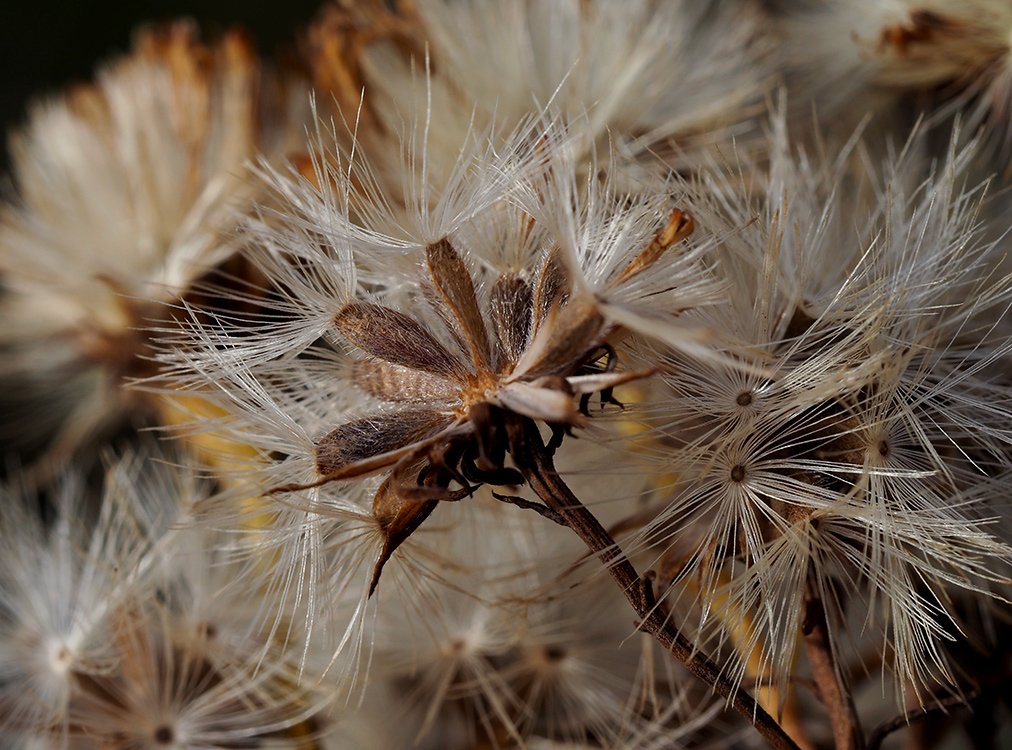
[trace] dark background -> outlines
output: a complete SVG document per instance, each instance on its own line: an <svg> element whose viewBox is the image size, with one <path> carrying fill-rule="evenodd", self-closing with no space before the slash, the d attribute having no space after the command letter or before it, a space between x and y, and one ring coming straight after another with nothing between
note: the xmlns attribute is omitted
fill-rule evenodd
<svg viewBox="0 0 1012 750"><path fill-rule="evenodd" d="M35 96L56 93L71 83L90 80L96 65L129 49L132 30L144 22L189 17L197 20L205 37L235 25L245 27L261 54L269 55L293 47L297 37L313 17L323 0L146 0L104 0L69 2L18 0L0 0L0 126L3 132L0 142L0 172L7 172L7 134L24 120L26 103Z"/></svg>

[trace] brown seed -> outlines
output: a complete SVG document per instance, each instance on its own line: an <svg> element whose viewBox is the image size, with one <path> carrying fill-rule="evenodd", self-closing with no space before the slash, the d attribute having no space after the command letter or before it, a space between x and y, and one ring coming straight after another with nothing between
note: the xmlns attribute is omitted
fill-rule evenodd
<svg viewBox="0 0 1012 750"><path fill-rule="evenodd" d="M459 397L460 385L452 382L441 377L380 360L362 360L354 363L352 367L352 379L358 387L367 393L385 401L397 403L451 403Z"/></svg>
<svg viewBox="0 0 1012 750"><path fill-rule="evenodd" d="M321 475L326 476L365 460L396 451L428 438L448 426L453 419L439 411L420 409L416 410L405 410L372 416L352 421L338 427L317 442L316 455L317 469ZM389 463L397 461L394 456Z"/></svg>
<svg viewBox="0 0 1012 750"><path fill-rule="evenodd" d="M379 305L355 302L348 304L337 313L334 320L338 330L345 339L363 351L384 360L412 369L460 380L466 377L467 370L459 360L454 357L423 327L414 320L392 309Z"/></svg>

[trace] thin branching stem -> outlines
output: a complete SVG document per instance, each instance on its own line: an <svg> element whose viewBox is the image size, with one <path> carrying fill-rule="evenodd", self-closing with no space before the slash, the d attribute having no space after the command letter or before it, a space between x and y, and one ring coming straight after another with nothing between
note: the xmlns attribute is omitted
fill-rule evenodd
<svg viewBox="0 0 1012 750"><path fill-rule="evenodd" d="M524 498L512 495L503 494L492 492L494 498L504 503L511 504L526 510L532 510L555 523L562 526L569 526L563 516L552 509L538 503L532 502Z"/></svg>
<svg viewBox="0 0 1012 750"><path fill-rule="evenodd" d="M968 694L952 696L938 700L912 712L899 715L881 724L871 732L865 750L878 750L885 739L891 734L909 725L914 722L940 712L946 712L949 708L965 707L980 694L975 690Z"/></svg>
<svg viewBox="0 0 1012 750"><path fill-rule="evenodd" d="M639 629L650 634L694 675L727 700L733 709L746 718L773 747L779 750L799 750L798 746L775 720L745 691L728 680L711 660L698 650L671 622L654 598L650 579L640 576L619 546L600 522L573 493L557 473L550 451L546 448L536 425L525 419L511 419L509 423L511 455L533 492L580 537L592 553L598 556L640 619Z"/></svg>
<svg viewBox="0 0 1012 750"><path fill-rule="evenodd" d="M833 730L835 750L864 750L865 745L863 733L852 695L846 682L837 667L832 649L825 609L818 586L810 579L806 589L803 631L805 647L813 677L818 689L818 696L827 710Z"/></svg>

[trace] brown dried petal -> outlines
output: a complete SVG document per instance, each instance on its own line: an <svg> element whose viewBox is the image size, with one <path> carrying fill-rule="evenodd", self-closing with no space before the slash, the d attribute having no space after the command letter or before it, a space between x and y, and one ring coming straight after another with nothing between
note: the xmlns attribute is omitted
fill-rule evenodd
<svg viewBox="0 0 1012 750"><path fill-rule="evenodd" d="M420 41L423 37L418 26L420 22L408 3L379 0L344 0L323 4L320 13L305 35L304 53L317 90L321 92L320 105L332 100L339 112L355 112L361 133L385 134L386 130L385 120L375 108L376 98L360 96L370 83L364 64L371 47L381 46L390 51L396 50L405 58L421 59L425 53Z"/></svg>
<svg viewBox="0 0 1012 750"><path fill-rule="evenodd" d="M426 247L427 262L434 285L457 320L463 333L474 362L479 369L489 370L491 366L491 358L487 332L477 299L471 275L461 257L446 238Z"/></svg>
<svg viewBox="0 0 1012 750"><path fill-rule="evenodd" d="M497 395L500 404L508 410L532 419L553 423L581 425L583 420L574 402L572 393L556 388L521 382L513 382L500 389ZM561 386L566 386L566 381L562 380Z"/></svg>
<svg viewBox="0 0 1012 750"><path fill-rule="evenodd" d="M604 326L604 320L593 301L588 299L574 299L560 307L555 308L535 336L530 346L517 366L514 374L530 378L555 374L564 376L600 343Z"/></svg>
<svg viewBox="0 0 1012 750"><path fill-rule="evenodd" d="M880 36L879 48L881 52L891 47L900 57L906 57L910 51L910 47L918 44L931 43L936 35L950 30L959 25L945 17L929 10L913 10L910 15L909 20L904 23L898 23L883 29Z"/></svg>
<svg viewBox="0 0 1012 750"><path fill-rule="evenodd" d="M527 345L532 319L532 292L530 286L521 278L511 273L500 277L491 289L491 316L499 348L501 352L503 361L499 363L499 371L508 373L519 359Z"/></svg>
<svg viewBox="0 0 1012 750"><path fill-rule="evenodd" d="M422 462L407 460L386 479L377 491L373 501L373 515L383 535L383 546L374 568L368 592L370 596L376 588L384 566L394 552L421 524L431 513L439 501L459 501L473 492L473 488L467 487L457 490L451 490L442 486L420 486L412 484L410 478L416 475Z"/></svg>
<svg viewBox="0 0 1012 750"><path fill-rule="evenodd" d="M469 349L453 315L444 303L442 296L429 279L423 279L419 284L422 295L429 307L437 316L445 329L450 335L456 347L453 351L456 356L469 357Z"/></svg>
<svg viewBox="0 0 1012 750"><path fill-rule="evenodd" d="M658 367L639 370L631 370L620 372L607 372L567 377L567 382L574 393L579 394L595 393L637 380L649 378L658 372Z"/></svg>
<svg viewBox="0 0 1012 750"><path fill-rule="evenodd" d="M358 419L342 425L317 441L316 454L317 469L322 476L331 477L340 472L342 478L349 478L371 472L394 464L419 443L437 434L451 425L454 419L447 414L427 409L405 410Z"/></svg>
<svg viewBox="0 0 1012 750"><path fill-rule="evenodd" d="M448 404L459 400L459 386L441 377L380 360L362 360L354 363L352 370L353 381L362 390L377 398L393 403L441 403Z"/></svg>
<svg viewBox="0 0 1012 750"><path fill-rule="evenodd" d="M667 223L656 234L648 246L637 255L626 267L613 284L618 285L632 278L655 264L670 246L691 235L694 230L694 221L689 213L676 208L671 211Z"/></svg>
<svg viewBox="0 0 1012 750"><path fill-rule="evenodd" d="M463 364L452 355L427 330L414 320L392 309L380 305L356 302L348 304L336 314L334 322L343 337L361 350L379 358L411 369L461 380L466 377L467 371Z"/></svg>
<svg viewBox="0 0 1012 750"><path fill-rule="evenodd" d="M439 500L415 500L404 497L399 490L399 482L395 474L385 480L377 491L373 503L373 514L383 534L383 546L375 566L369 588L369 596L375 590L384 566L394 552L420 525L431 514Z"/></svg>

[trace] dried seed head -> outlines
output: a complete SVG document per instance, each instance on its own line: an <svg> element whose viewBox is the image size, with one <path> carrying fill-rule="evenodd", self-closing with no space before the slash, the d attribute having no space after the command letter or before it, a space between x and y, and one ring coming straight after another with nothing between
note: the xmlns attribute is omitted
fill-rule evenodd
<svg viewBox="0 0 1012 750"><path fill-rule="evenodd" d="M554 251L547 256L534 291L518 274L501 274L481 299L466 263L448 238L426 246L426 267L435 293L430 298L448 338L456 342L455 352L445 346L426 325L396 310L375 303L347 303L333 319L342 338L372 358L353 364L354 379L368 394L401 407L344 423L316 442L315 461L321 480L313 485L380 472L388 472L373 500L373 512L384 542L369 591L373 589L388 558L432 512L438 500L455 500L472 493L475 484L513 485L523 481L519 472L505 465L506 454L512 452L510 423L524 420L547 423L558 430L584 425L586 401L596 391L607 401L614 386L648 375L653 371L614 372L614 351L603 344L609 330L592 300L570 296L567 276ZM661 233L662 243L684 233L687 222L672 214L672 228ZM605 368L597 364L603 349L609 353ZM276 487L275 492L293 490L308 485ZM660 251L652 247L641 267ZM573 397L582 395L580 409ZM462 489L449 488L455 481Z"/></svg>

